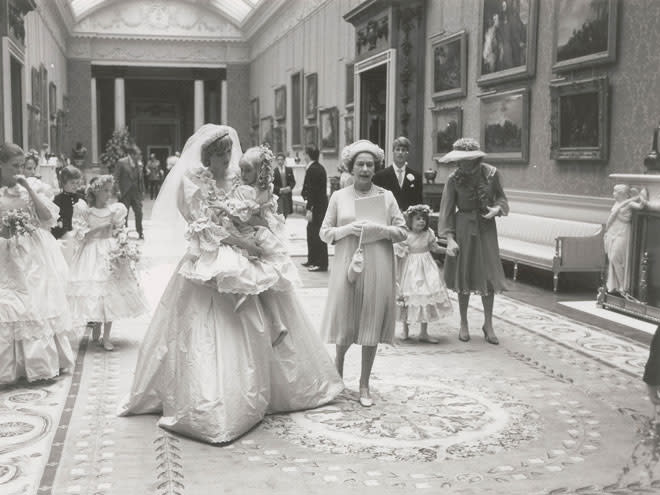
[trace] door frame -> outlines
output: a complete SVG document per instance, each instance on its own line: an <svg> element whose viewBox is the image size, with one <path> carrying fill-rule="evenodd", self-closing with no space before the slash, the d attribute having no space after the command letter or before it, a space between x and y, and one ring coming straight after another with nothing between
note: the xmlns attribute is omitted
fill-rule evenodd
<svg viewBox="0 0 660 495"><path fill-rule="evenodd" d="M396 49L391 48L368 58L362 61L355 63L354 69L355 73L354 84L354 128L355 136L359 138L362 134L360 110L361 104L361 95L362 73L379 66L386 64L386 112L385 133L386 137L385 154L385 167L391 162L392 146L394 139L396 107L395 109L396 99Z"/></svg>

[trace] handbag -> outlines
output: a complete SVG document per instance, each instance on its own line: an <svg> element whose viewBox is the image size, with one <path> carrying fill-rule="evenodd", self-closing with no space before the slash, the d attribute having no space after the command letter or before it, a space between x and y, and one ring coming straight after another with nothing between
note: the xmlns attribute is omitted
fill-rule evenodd
<svg viewBox="0 0 660 495"><path fill-rule="evenodd" d="M364 254L362 246L363 235L364 229L361 229L358 247L353 254L351 261L349 264L347 272L347 277L350 283L355 283L358 277L363 270L364 264Z"/></svg>

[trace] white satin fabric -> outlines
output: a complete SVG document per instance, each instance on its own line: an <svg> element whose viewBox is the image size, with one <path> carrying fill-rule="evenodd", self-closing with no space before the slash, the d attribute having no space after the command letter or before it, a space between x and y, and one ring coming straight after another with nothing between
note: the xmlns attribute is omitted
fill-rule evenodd
<svg viewBox="0 0 660 495"><path fill-rule="evenodd" d="M29 234L8 239L0 238L0 385L14 382L20 377L25 377L29 381L52 378L60 374L60 369L73 367L74 356L68 337L71 327L71 323L65 291L68 268L56 241L49 230L58 219L59 207L40 194L40 200L51 213L51 220L39 222L34 205L26 189L17 185L11 188L0 187L0 217L10 209L23 209L30 214L35 231Z"/></svg>
<svg viewBox="0 0 660 495"><path fill-rule="evenodd" d="M159 426L209 443L221 443L231 441L249 430L267 414L315 407L333 400L344 388L334 365L294 291L273 291L268 300L274 307L266 308L280 313L288 333L282 342L273 349L268 329L269 321L259 296L251 295L236 309L237 297L215 283L187 278L182 275L182 268L199 255L199 249L190 249L178 265L157 307L140 349L130 394L119 407L119 415L144 414L162 414ZM186 194L186 173L201 165L200 156L203 145L230 130L235 149L241 150L234 129L206 124L188 142L171 176L170 188L177 186L177 191L170 190L159 200L164 209L154 214L164 222L163 214L171 209L160 201L166 197L175 199L178 209L168 224L184 217L192 223L200 219L191 213L202 196L195 190ZM176 233L183 239L185 233L182 229ZM215 238L207 235L205 243Z"/></svg>

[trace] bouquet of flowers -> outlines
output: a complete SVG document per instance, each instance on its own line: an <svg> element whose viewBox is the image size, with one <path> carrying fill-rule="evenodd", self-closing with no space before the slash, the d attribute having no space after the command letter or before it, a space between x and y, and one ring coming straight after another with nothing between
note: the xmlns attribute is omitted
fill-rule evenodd
<svg viewBox="0 0 660 495"><path fill-rule="evenodd" d="M125 229L121 229L115 233L116 244L114 248L109 251L107 257L108 265L111 272L118 268L124 264L128 264L133 271L135 271L135 267L140 258L140 251L135 242L131 242Z"/></svg>
<svg viewBox="0 0 660 495"><path fill-rule="evenodd" d="M2 217L2 227L8 230L10 237L15 237L28 235L35 231L35 227L31 224L31 216L25 209L13 209L6 212Z"/></svg>

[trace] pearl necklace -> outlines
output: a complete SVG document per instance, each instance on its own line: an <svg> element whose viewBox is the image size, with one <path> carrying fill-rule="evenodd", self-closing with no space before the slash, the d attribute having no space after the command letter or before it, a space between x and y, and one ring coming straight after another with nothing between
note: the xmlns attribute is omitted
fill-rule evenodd
<svg viewBox="0 0 660 495"><path fill-rule="evenodd" d="M360 191L354 186L353 185L353 190L356 197L365 197L369 196L373 192L374 188L372 184L369 189L365 191Z"/></svg>

